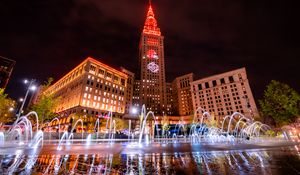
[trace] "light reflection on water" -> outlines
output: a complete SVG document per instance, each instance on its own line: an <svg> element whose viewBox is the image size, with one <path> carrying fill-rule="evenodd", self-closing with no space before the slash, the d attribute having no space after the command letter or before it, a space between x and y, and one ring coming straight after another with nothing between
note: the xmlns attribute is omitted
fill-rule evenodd
<svg viewBox="0 0 300 175"><path fill-rule="evenodd" d="M294 147L288 148L262 150L230 151L181 153L176 152L171 154L163 153L141 154L123 154L119 155L115 154L68 155L23 155L0 155L0 174L10 174L14 173L19 174L257 174L261 175L278 174L300 174L300 160L299 151Z"/></svg>

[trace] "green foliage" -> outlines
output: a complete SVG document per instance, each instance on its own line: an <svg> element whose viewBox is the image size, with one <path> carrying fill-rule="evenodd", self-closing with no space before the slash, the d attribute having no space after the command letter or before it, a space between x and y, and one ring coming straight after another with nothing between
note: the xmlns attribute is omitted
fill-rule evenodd
<svg viewBox="0 0 300 175"><path fill-rule="evenodd" d="M284 134L280 131L278 132L277 133L277 137L282 137L283 135Z"/></svg>
<svg viewBox="0 0 300 175"><path fill-rule="evenodd" d="M116 130L121 130L128 129L129 128L129 124L127 120L122 119L118 118L117 118L112 119L116 121L115 122Z"/></svg>
<svg viewBox="0 0 300 175"><path fill-rule="evenodd" d="M166 124L163 124L162 128L164 131L168 131L170 129L170 125L165 123Z"/></svg>
<svg viewBox="0 0 300 175"><path fill-rule="evenodd" d="M7 97L7 94L4 93L4 89L1 89L0 87L0 126L1 124L1 123L5 123L14 121L15 113L12 111L10 111L10 108L14 108L15 106L15 101Z"/></svg>
<svg viewBox="0 0 300 175"><path fill-rule="evenodd" d="M45 91L51 84L53 80L54 79L50 78L43 84L45 85L42 85L39 97L37 101L37 103L32 106L32 110L36 111L39 117L39 121L43 122L47 120L51 120L57 115L53 112L55 108L59 103L60 99L58 98L54 98L53 94L46 94Z"/></svg>
<svg viewBox="0 0 300 175"><path fill-rule="evenodd" d="M218 123L217 119L216 121L213 115L212 116L208 118L207 125L210 127L217 127Z"/></svg>
<svg viewBox="0 0 300 175"><path fill-rule="evenodd" d="M299 114L299 109L300 97L298 93L286 84L273 80L272 80L270 84L269 84L264 92L264 97L261 101L260 99L259 102L261 108L262 116L266 119L270 118L274 120L277 126L280 126L288 124L294 122L297 117Z"/></svg>
<svg viewBox="0 0 300 175"><path fill-rule="evenodd" d="M276 131L271 130L267 130L265 133L266 135L274 137L276 135L275 132Z"/></svg>

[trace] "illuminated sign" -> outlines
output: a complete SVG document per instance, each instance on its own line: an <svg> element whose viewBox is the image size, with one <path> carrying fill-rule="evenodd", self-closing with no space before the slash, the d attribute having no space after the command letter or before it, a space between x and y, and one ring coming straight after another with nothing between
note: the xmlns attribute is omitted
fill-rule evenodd
<svg viewBox="0 0 300 175"><path fill-rule="evenodd" d="M147 55L145 55L149 58L154 59L158 59L158 56L156 52L154 51L156 50L151 50L153 49L147 51Z"/></svg>
<svg viewBox="0 0 300 175"><path fill-rule="evenodd" d="M151 72L156 73L159 71L159 66L153 62L150 62L147 66L147 67Z"/></svg>

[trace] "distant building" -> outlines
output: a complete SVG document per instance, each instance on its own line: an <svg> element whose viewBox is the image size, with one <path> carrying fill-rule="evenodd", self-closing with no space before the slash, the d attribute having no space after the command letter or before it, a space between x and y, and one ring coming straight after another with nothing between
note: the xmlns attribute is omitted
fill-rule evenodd
<svg viewBox="0 0 300 175"><path fill-rule="evenodd" d="M166 89L165 93L166 91L167 106L166 115L174 115L174 105L173 92L172 83L166 83Z"/></svg>
<svg viewBox="0 0 300 175"><path fill-rule="evenodd" d="M125 114L129 114L133 104L132 102L133 100L133 91L135 78L135 74L131 72L130 71L125 69L126 68L121 67L121 72L125 73L128 76L127 85L125 106Z"/></svg>
<svg viewBox="0 0 300 175"><path fill-rule="evenodd" d="M200 116L200 112L196 110L200 107L209 112L218 120L223 119L224 116L232 114L234 112L238 112L242 113L247 117L251 117L259 115L257 109L250 87L245 68L242 68L235 70L212 76L191 82L192 98L194 111L197 112L197 116Z"/></svg>
<svg viewBox="0 0 300 175"><path fill-rule="evenodd" d="M128 84L127 82L128 78L127 74L119 70L115 69L92 58L89 57L47 89L45 93L53 93L56 98L61 98L61 101L57 108L55 112L68 114L81 112L97 116L98 115L104 115L108 113L108 111L112 111L114 115L119 116L125 113L126 109L127 88Z"/></svg>
<svg viewBox="0 0 300 175"><path fill-rule="evenodd" d="M139 101L140 97L140 80L135 80L134 83L133 99L132 102L134 107L139 108L141 108L140 103L140 99Z"/></svg>
<svg viewBox="0 0 300 175"><path fill-rule="evenodd" d="M191 92L191 88L190 83L193 82L194 78L194 74L192 73L177 77L172 83L173 88L174 106L174 110L177 112L174 114L182 116L191 115L192 115L194 110L193 111L193 106Z"/></svg>
<svg viewBox="0 0 300 175"><path fill-rule="evenodd" d="M11 75L13 69L16 62L13 60L0 56L0 88L6 88L7 85Z"/></svg>

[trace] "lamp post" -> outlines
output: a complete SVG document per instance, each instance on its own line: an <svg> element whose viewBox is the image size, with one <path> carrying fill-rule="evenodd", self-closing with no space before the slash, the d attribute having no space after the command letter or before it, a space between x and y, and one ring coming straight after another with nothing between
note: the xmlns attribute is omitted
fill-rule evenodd
<svg viewBox="0 0 300 175"><path fill-rule="evenodd" d="M36 80L32 79L28 82L28 80L24 80L24 83L27 84L29 83L29 85L28 85L26 93L24 99L20 99L20 101L22 101L21 107L20 107L18 115L17 113L17 118L19 118L21 116L23 109L24 106L30 90L33 91L35 91L37 87L33 84L35 81Z"/></svg>

